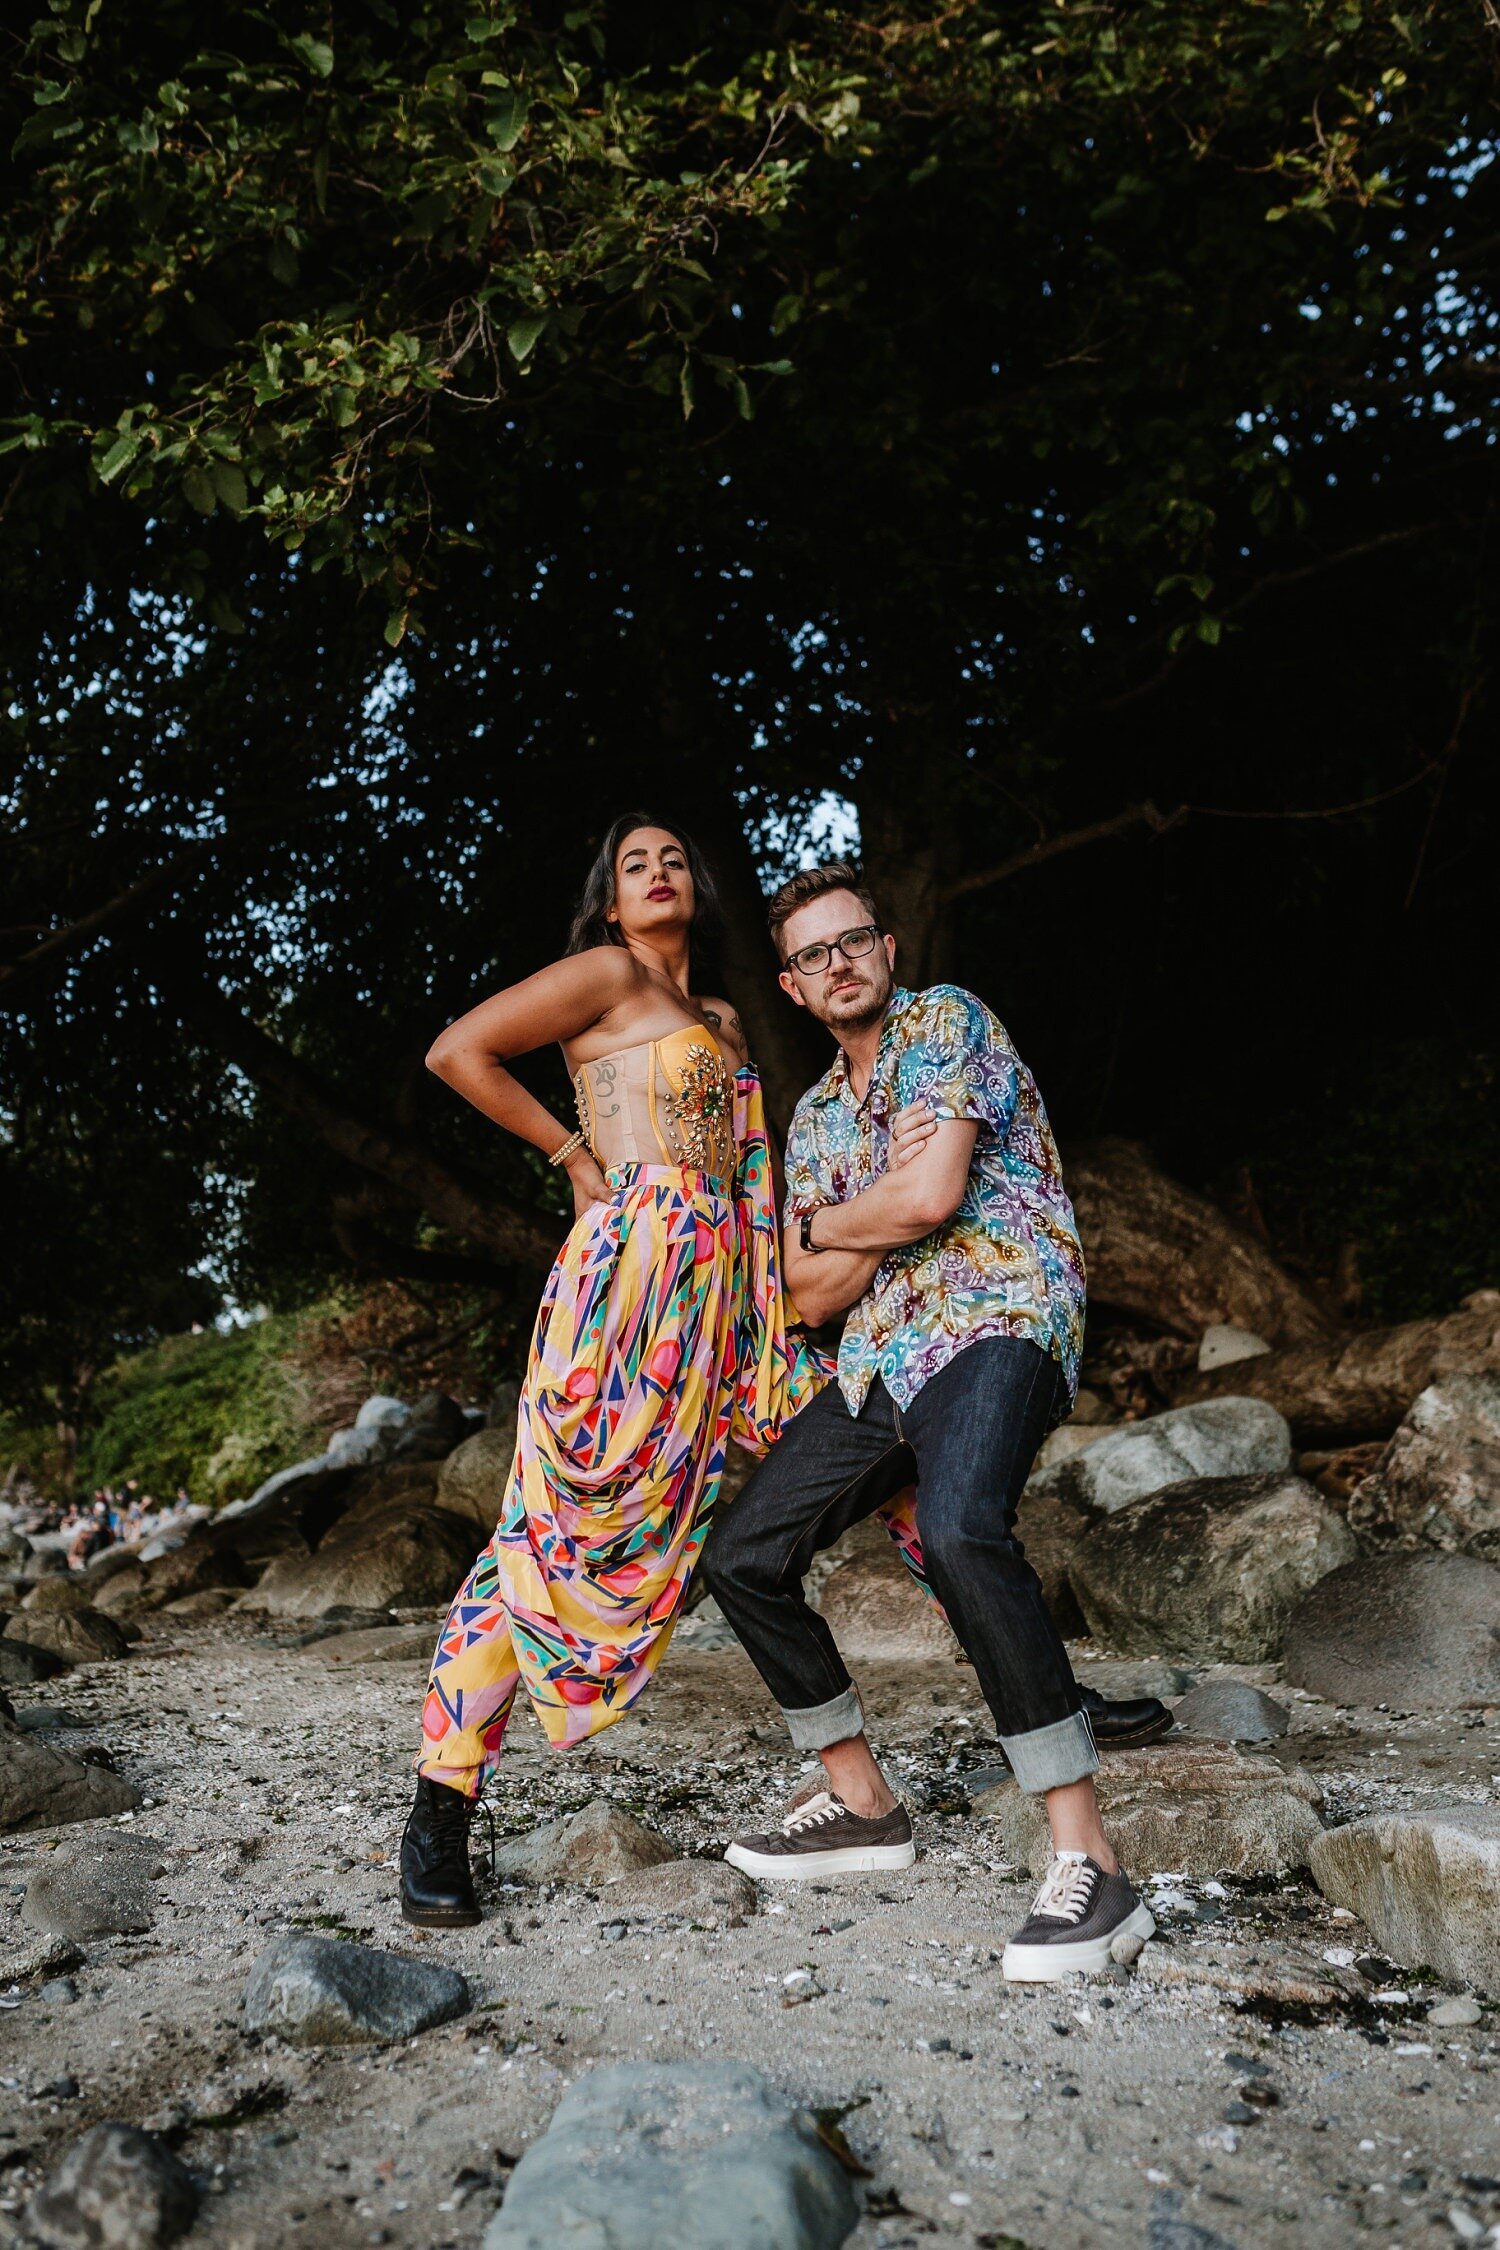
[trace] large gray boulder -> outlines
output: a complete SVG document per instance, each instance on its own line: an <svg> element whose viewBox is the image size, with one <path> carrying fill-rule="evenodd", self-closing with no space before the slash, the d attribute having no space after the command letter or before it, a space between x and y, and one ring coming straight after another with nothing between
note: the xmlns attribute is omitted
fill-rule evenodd
<svg viewBox="0 0 1500 2250"><path fill-rule="evenodd" d="M1310 1847L1322 1831L1317 1812L1323 1798L1315 1782L1298 1768L1285 1771L1270 1758L1250 1756L1228 1746L1170 1743L1147 1750L1120 1752L1107 1757L1095 1779L1105 1826L1123 1864L1137 1877L1168 1869L1203 1879L1224 1874L1264 1874L1306 1864ZM1006 1783L975 1795L974 1810L996 1824L1004 1856L1042 1875L1052 1851L1044 1801Z"/></svg>
<svg viewBox="0 0 1500 2250"><path fill-rule="evenodd" d="M1476 1551L1500 1560L1500 1377L1493 1373L1457 1373L1444 1376L1419 1394L1372 1475L1359 1484L1350 1500L1349 1521L1371 1538L1419 1539L1446 1551Z"/></svg>
<svg viewBox="0 0 1500 2250"><path fill-rule="evenodd" d="M813 2120L774 2092L758 2072L744 2064L702 2060L686 2063L623 2063L591 2071L563 2095L546 2134L521 2158L500 2209L483 2236L485 2250L721 2250L833 2250L853 2229L859 2213L847 2174L818 2136Z"/></svg>
<svg viewBox="0 0 1500 2250"><path fill-rule="evenodd" d="M49 1856L28 1882L22 1906L22 1922L44 1934L75 1940L148 1930L155 1923L151 1883L166 1867L152 1838L105 1828L70 1840Z"/></svg>
<svg viewBox="0 0 1500 2250"><path fill-rule="evenodd" d="M1157 1654L1191 1662L1254 1662L1278 1656L1290 1615L1313 1585L1357 1555L1357 1542L1347 1526L1309 1483L1287 1472L1228 1478L1201 1478L1174 1485L1100 1521L1074 1551L1069 1571L1090 1632L1105 1646L1124 1654Z"/></svg>
<svg viewBox="0 0 1500 2250"><path fill-rule="evenodd" d="M119 1659L127 1653L129 1642L116 1623L92 1608L81 1612L61 1611L24 1611L9 1618L4 1637L20 1644L37 1648L71 1665Z"/></svg>
<svg viewBox="0 0 1500 2250"><path fill-rule="evenodd" d="M193 2225L200 2197L190 2172L158 2137L118 2122L94 2126L76 2142L30 2204L26 2216L28 2237L48 2250L156 2250L175 2241Z"/></svg>
<svg viewBox="0 0 1500 2250"><path fill-rule="evenodd" d="M873 1519L849 1535L847 1559L839 1561L820 1586L817 1605L844 1656L865 1660L937 1658L951 1663L959 1648L941 1610L914 1582L889 1534Z"/></svg>
<svg viewBox="0 0 1500 2250"><path fill-rule="evenodd" d="M602 1883L668 1862L675 1857L670 1845L658 1834L601 1796L574 1814L549 1822L499 1846L494 1856L495 1871L505 1880L535 1884L562 1882L581 1884Z"/></svg>
<svg viewBox="0 0 1500 2250"><path fill-rule="evenodd" d="M244 1996L247 2029L273 2033L295 2045L330 2045L405 2039L467 2012L472 2000L466 1980L455 1971L350 1942L290 1934L276 1937L254 1963Z"/></svg>
<svg viewBox="0 0 1500 2250"><path fill-rule="evenodd" d="M1472 1707L1500 1703L1500 1570L1475 1556L1420 1550L1359 1560L1323 1579L1290 1618L1283 1648L1287 1682L1340 1706L1371 1706L1383 1703L1399 1709Z"/></svg>
<svg viewBox="0 0 1500 2250"><path fill-rule="evenodd" d="M140 1792L107 1767L86 1762L0 1718L0 1831L31 1830L133 1810L140 1802Z"/></svg>
<svg viewBox="0 0 1500 2250"><path fill-rule="evenodd" d="M390 1446L390 1459L411 1462L440 1462L472 1433L474 1425L468 1413L444 1392L434 1391L426 1394L416 1402L406 1423L395 1433Z"/></svg>
<svg viewBox="0 0 1500 2250"><path fill-rule="evenodd" d="M63 1660L42 1649L0 1637L0 1686L5 1688L30 1685L56 1676L67 1668Z"/></svg>
<svg viewBox="0 0 1500 2250"><path fill-rule="evenodd" d="M1287 1709L1255 1686L1235 1679L1220 1678L1202 1681L1175 1705L1174 1717L1177 1728L1189 1734L1223 1742L1269 1741L1288 1734L1291 1719Z"/></svg>
<svg viewBox="0 0 1500 2250"><path fill-rule="evenodd" d="M1308 1859L1316 1882L1327 1898L1357 1914L1387 1954L1405 1967L1426 1968L1500 1998L1500 1805L1456 1804L1378 1815L1329 1830L1314 1842Z"/></svg>
<svg viewBox="0 0 1500 2250"><path fill-rule="evenodd" d="M353 1465L326 1452L275 1472L249 1495L228 1503L218 1512L214 1522L221 1537L230 1538L243 1548L252 1545L251 1533L263 1533L271 1524L300 1509L307 1501L349 1478Z"/></svg>
<svg viewBox="0 0 1500 2250"><path fill-rule="evenodd" d="M499 1522L509 1486L517 1442L514 1415L507 1426L493 1426L481 1430L458 1445L443 1462L436 1494L437 1505L473 1524L488 1539Z"/></svg>
<svg viewBox="0 0 1500 2250"><path fill-rule="evenodd" d="M69 1573L64 1575L49 1575L38 1581L23 1597L21 1607L28 1612L78 1613L91 1607L91 1589L81 1576Z"/></svg>
<svg viewBox="0 0 1500 2250"><path fill-rule="evenodd" d="M1283 1417L1263 1400L1230 1396L1172 1410L1139 1422L1116 1425L1085 1450L1033 1477L1027 1491L1064 1496L1104 1514L1113 1513L1162 1488L1196 1478L1229 1478L1287 1470L1292 1458L1291 1430Z"/></svg>
<svg viewBox="0 0 1500 2250"><path fill-rule="evenodd" d="M311 1554L291 1551L271 1562L245 1604L281 1619L317 1618L336 1608L374 1612L447 1603L456 1592L472 1564L479 1544L472 1525L446 1511L397 1498L376 1509L340 1519Z"/></svg>

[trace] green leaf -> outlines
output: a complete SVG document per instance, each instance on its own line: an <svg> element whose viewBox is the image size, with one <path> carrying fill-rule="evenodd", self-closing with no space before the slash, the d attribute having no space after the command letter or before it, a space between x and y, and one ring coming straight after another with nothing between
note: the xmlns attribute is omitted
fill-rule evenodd
<svg viewBox="0 0 1500 2250"><path fill-rule="evenodd" d="M387 618L383 632L383 638L387 646L394 649L400 644L406 632L408 620L408 612L404 609L399 611L393 611Z"/></svg>
<svg viewBox="0 0 1500 2250"><path fill-rule="evenodd" d="M208 473L200 468L191 468L184 474L183 487L185 495L192 507L205 515L212 515L216 509L217 499L214 482Z"/></svg>
<svg viewBox="0 0 1500 2250"><path fill-rule="evenodd" d="M64 100L67 96L68 88L65 83L47 80L37 85L33 92L32 99L35 106L40 107L50 106Z"/></svg>
<svg viewBox="0 0 1500 2250"><path fill-rule="evenodd" d="M695 388L691 362L684 358L679 375L679 391L684 421L690 419L695 403Z"/></svg>
<svg viewBox="0 0 1500 2250"><path fill-rule="evenodd" d="M244 474L234 463L220 460L215 463L212 470L212 483L217 497L233 516L242 514L248 504L248 493Z"/></svg>
<svg viewBox="0 0 1500 2250"><path fill-rule="evenodd" d="M1222 622L1217 616L1204 615L1197 620L1197 636L1200 641L1210 646L1218 646L1222 635Z"/></svg>
<svg viewBox="0 0 1500 2250"><path fill-rule="evenodd" d="M486 120L486 129L500 151L507 152L514 147L519 139L527 118L528 106L522 97L513 90L506 90L498 95L490 107Z"/></svg>
<svg viewBox="0 0 1500 2250"><path fill-rule="evenodd" d="M334 62L333 48L330 44L307 35L301 35L289 41L292 49L316 76L325 79L331 76Z"/></svg>
<svg viewBox="0 0 1500 2250"><path fill-rule="evenodd" d="M141 440L137 433L127 433L116 438L97 465L97 473L102 483L109 483L132 461L139 450Z"/></svg>
<svg viewBox="0 0 1500 2250"><path fill-rule="evenodd" d="M508 346L517 364L524 364L548 324L548 316L544 314L522 316L512 323L507 334Z"/></svg>
<svg viewBox="0 0 1500 2250"><path fill-rule="evenodd" d="M143 154L156 152L160 147L159 133L154 119L147 110L138 125L126 123L120 125L117 134L119 145L128 153Z"/></svg>

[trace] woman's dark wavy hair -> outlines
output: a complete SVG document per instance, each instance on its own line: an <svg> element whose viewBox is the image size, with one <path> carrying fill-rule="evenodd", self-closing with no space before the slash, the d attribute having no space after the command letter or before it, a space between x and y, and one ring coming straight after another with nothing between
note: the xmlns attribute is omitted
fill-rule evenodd
<svg viewBox="0 0 1500 2250"><path fill-rule="evenodd" d="M646 810L617 817L604 835L588 873L570 929L567 951L571 955L601 944L625 945L618 923L607 920L607 911L616 898L615 865L622 844L636 829L655 828L667 832L682 848L694 887L695 905L692 933L692 969L695 982L704 983L706 967L716 953L723 919L716 883L709 867L694 841L678 823Z"/></svg>

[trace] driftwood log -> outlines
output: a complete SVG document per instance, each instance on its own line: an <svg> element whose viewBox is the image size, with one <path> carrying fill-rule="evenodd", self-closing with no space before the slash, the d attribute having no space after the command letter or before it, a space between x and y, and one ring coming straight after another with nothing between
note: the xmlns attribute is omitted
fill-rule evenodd
<svg viewBox="0 0 1500 2250"><path fill-rule="evenodd" d="M1231 1394L1267 1399L1287 1417L1296 1439L1305 1446L1335 1445L1390 1436L1422 1390L1441 1376L1459 1372L1500 1374L1500 1289L1475 1291L1453 1314L1290 1348L1207 1372L1188 1372L1173 1385L1174 1404Z"/></svg>
<svg viewBox="0 0 1500 2250"><path fill-rule="evenodd" d="M1277 1263L1268 1250L1205 1198L1159 1172L1139 1144L1111 1138L1066 1154L1065 1174L1084 1245L1090 1303L1144 1318L1178 1336L1197 1340L1209 1326L1225 1322L1249 1329L1274 1347L1330 1344L1337 1327L1327 1310Z"/></svg>

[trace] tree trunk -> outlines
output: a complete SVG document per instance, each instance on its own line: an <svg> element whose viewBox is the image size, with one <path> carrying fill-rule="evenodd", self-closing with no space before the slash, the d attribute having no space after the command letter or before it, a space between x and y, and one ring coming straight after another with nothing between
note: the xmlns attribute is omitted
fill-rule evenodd
<svg viewBox="0 0 1500 2250"><path fill-rule="evenodd" d="M863 865L885 927L897 939L896 974L899 982L917 990L943 976L948 957L947 928L943 910L943 875L936 847L914 841L905 813L911 811L868 796L860 796L859 805Z"/></svg>
<svg viewBox="0 0 1500 2250"><path fill-rule="evenodd" d="M1264 1248L1203 1197L1159 1173L1139 1144L1110 1138L1069 1155L1064 1172L1084 1243L1090 1301L1152 1321L1172 1334L1197 1339L1210 1324L1229 1323L1245 1327L1276 1347L1325 1343L1335 1328L1326 1310L1273 1260Z"/></svg>
<svg viewBox="0 0 1500 2250"><path fill-rule="evenodd" d="M1460 1372L1500 1374L1500 1289L1474 1292L1450 1315L1283 1350L1206 1373L1192 1372L1174 1385L1174 1402L1184 1403L1231 1394L1266 1399L1288 1418L1297 1441L1306 1446L1333 1446L1390 1436L1423 1389L1443 1375Z"/></svg>
<svg viewBox="0 0 1500 2250"><path fill-rule="evenodd" d="M693 813L691 824L712 866L720 890L725 926L722 954L726 994L739 1014L762 1081L768 1116L783 1141L796 1102L831 1060L814 1028L780 989L776 981L779 966L766 926L766 901L738 808L731 796L723 809L711 805Z"/></svg>

